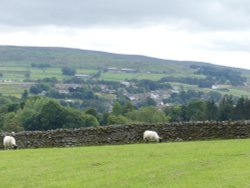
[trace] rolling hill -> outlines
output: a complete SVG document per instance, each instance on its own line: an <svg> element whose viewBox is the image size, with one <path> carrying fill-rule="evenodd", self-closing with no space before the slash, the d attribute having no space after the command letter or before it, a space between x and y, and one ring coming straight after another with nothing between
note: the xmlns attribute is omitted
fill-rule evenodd
<svg viewBox="0 0 250 188"><path fill-rule="evenodd" d="M231 69L232 70L245 71L247 70L225 67L202 62L188 61L184 61L166 60L149 57L145 56L135 55L125 55L103 52L86 50L66 48L50 47L32 47L10 46L0 46L0 65L17 66L28 66L32 63L48 63L52 66L57 67L68 65L75 67L81 67L91 69L113 67L119 67L138 68L141 70L178 70L189 71L191 65L204 66L210 66L218 69L225 68ZM250 73L250 71L246 72Z"/></svg>
<svg viewBox="0 0 250 188"><path fill-rule="evenodd" d="M0 46L0 72L2 75L2 79L13 80L23 80L27 77L32 80L41 79L47 77L55 77L58 79L63 79L64 77L61 72L61 68L65 66L75 68L79 74L94 74L99 71L103 71L99 79L117 81L121 81L133 79L142 79L159 80L166 77L170 81L172 85L186 89L190 89L194 90L207 92L211 90L211 83L219 84L226 88L226 91L218 91L224 94L232 94L238 96L248 96L250 90L249 85L250 79L250 70L221 66L203 62L187 61L180 61L159 59L151 57L136 55L128 55L103 52L77 49L53 47L33 47L11 46ZM118 70L125 69L131 69L136 71L134 72L110 72L106 70L109 68L114 68ZM45 69L40 69L32 67L35 64L45 64L49 66ZM210 79L209 87L199 87L197 82L206 82ZM4 85L0 85L0 93L2 92L1 87ZM6 87L2 90L6 91ZM26 76L28 72L30 75ZM19 94L23 89L18 92Z"/></svg>

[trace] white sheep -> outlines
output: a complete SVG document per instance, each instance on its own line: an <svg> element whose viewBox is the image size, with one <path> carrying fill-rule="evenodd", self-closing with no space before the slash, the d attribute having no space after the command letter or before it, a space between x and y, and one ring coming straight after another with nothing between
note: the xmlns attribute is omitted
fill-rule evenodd
<svg viewBox="0 0 250 188"><path fill-rule="evenodd" d="M144 132L143 135L143 140L147 142L149 141L154 142L161 142L162 138L160 137L159 136L157 132L148 130Z"/></svg>
<svg viewBox="0 0 250 188"><path fill-rule="evenodd" d="M4 149L16 149L17 147L15 138L11 136L5 136L3 140Z"/></svg>

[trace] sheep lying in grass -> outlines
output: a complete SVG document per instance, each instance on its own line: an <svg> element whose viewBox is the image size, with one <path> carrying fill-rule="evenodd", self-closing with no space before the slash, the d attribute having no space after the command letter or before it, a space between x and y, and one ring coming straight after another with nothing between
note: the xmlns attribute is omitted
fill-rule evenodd
<svg viewBox="0 0 250 188"><path fill-rule="evenodd" d="M161 142L162 138L160 137L159 136L157 132L148 130L144 132L143 135L143 140L146 142L150 141L153 142Z"/></svg>
<svg viewBox="0 0 250 188"><path fill-rule="evenodd" d="M10 136L5 136L3 140L4 149L17 149L16 141L14 137Z"/></svg>

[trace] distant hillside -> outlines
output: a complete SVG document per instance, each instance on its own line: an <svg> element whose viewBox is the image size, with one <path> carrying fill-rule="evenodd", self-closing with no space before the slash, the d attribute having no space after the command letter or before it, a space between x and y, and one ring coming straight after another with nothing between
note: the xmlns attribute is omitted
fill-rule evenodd
<svg viewBox="0 0 250 188"><path fill-rule="evenodd" d="M62 67L73 68L77 74L75 76L79 76L83 79L90 78L101 81L112 81L119 82L126 81L132 83L128 93L138 92L142 92L146 90L155 90L163 87L170 86L176 90L181 91L192 91L190 95L194 95L193 90L200 96L212 92L216 92L222 95L250 96L250 70L220 66L203 62L166 60L150 57L138 55L128 55L78 49L51 47L32 47L10 46L0 46L0 93L7 95L15 95L20 96L24 89L29 89L31 85L25 83L29 82L36 83L45 78L55 78L61 81L72 79L71 82L78 81L71 76L62 74ZM182 99L186 97L177 95L174 100ZM108 92L112 94L111 99L114 91L110 90L103 93ZM120 90L118 86L112 89ZM107 98L111 97L108 94Z"/></svg>
<svg viewBox="0 0 250 188"><path fill-rule="evenodd" d="M145 56L135 55L125 55L110 53L95 51L76 49L67 48L47 47L31 47L9 46L0 46L0 65L17 66L22 66L26 67L31 65L33 63L47 63L54 67L71 66L77 68L85 68L92 69L113 67L124 68L131 68L139 70L148 71L160 71L182 73L183 71L192 72L194 71L190 69L190 65L207 66L211 66L220 69L225 67L202 62L186 61L182 61L166 60L149 57ZM230 68L229 69L233 70L244 71L240 69Z"/></svg>

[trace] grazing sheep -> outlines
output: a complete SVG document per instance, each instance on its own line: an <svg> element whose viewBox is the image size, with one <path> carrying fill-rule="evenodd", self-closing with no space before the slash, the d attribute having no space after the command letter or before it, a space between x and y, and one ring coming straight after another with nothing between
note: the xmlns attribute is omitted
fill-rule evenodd
<svg viewBox="0 0 250 188"><path fill-rule="evenodd" d="M3 140L4 149L17 149L16 141L14 137L10 136L5 136Z"/></svg>
<svg viewBox="0 0 250 188"><path fill-rule="evenodd" d="M162 138L160 138L157 132L148 130L144 132L143 135L143 140L147 142L149 141L154 142L161 142Z"/></svg>

